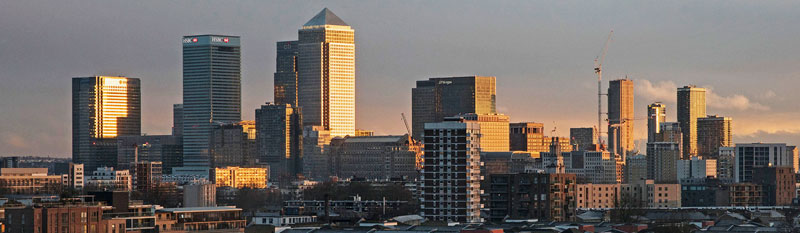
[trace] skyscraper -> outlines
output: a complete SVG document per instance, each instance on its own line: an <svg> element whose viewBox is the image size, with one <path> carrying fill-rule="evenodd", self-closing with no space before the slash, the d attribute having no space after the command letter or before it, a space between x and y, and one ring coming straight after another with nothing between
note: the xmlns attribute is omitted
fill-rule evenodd
<svg viewBox="0 0 800 233"><path fill-rule="evenodd" d="M172 135L177 137L181 137L183 133L183 104L174 104L173 107L173 120Z"/></svg>
<svg viewBox="0 0 800 233"><path fill-rule="evenodd" d="M258 156L259 162L270 165L270 176L282 182L286 178L291 178L303 172L302 150L303 145L302 141L303 132L301 112L299 108L293 107L289 104L275 104L267 103L266 105L262 105L260 109L256 109L256 121Z"/></svg>
<svg viewBox="0 0 800 233"><path fill-rule="evenodd" d="M571 143L578 146L577 150L580 151L580 150L595 151L597 150L597 133L595 129L596 128L588 127L586 128L570 128L570 135Z"/></svg>
<svg viewBox="0 0 800 233"><path fill-rule="evenodd" d="M704 117L706 116L706 90L703 88L698 88L695 86L685 86L677 90L677 117L682 131L683 143L683 158L685 159L697 155L697 118Z"/></svg>
<svg viewBox="0 0 800 233"><path fill-rule="evenodd" d="M714 115L709 115L709 116L697 119L697 145L698 155L708 158L716 158L719 154L719 147L729 147L733 146L732 137L732 132L731 128L732 122L731 118L727 117L722 117Z"/></svg>
<svg viewBox="0 0 800 233"><path fill-rule="evenodd" d="M480 186L481 181L480 164L480 125L473 121L460 120L434 123L426 123L424 127L424 154L425 158L422 173L422 195L421 210L422 216L432 221L449 222L477 222L481 221Z"/></svg>
<svg viewBox="0 0 800 233"><path fill-rule="evenodd" d="M303 109L303 125L311 126L315 125L322 126L331 132L331 136L339 136L354 135L355 129L355 53L354 30L347 24L329 10L325 8L300 28L299 33L299 42L297 63L298 77L298 106Z"/></svg>
<svg viewBox="0 0 800 233"><path fill-rule="evenodd" d="M648 142L655 142L658 133L660 133L660 125L662 122L666 122L667 118L666 117L666 106L660 102L656 102L648 105Z"/></svg>
<svg viewBox="0 0 800 233"><path fill-rule="evenodd" d="M216 122L230 123L241 121L241 61L240 40L239 36L211 35L183 36L183 134L184 158L183 162L185 167L196 167L200 169L209 167L209 138L212 124Z"/></svg>
<svg viewBox="0 0 800 233"><path fill-rule="evenodd" d="M651 142L647 144L647 178L655 180L656 183L678 183L677 164L680 159L681 153L680 143L672 142Z"/></svg>
<svg viewBox="0 0 800 233"><path fill-rule="evenodd" d="M117 165L117 136L133 135L138 136L141 132L141 105L140 80L136 78L98 76L93 77L77 77L72 79L72 114L73 162L84 164L86 169L91 171L99 167L107 166L112 167Z"/></svg>
<svg viewBox="0 0 800 233"><path fill-rule="evenodd" d="M291 104L291 106L297 106L298 74L298 69L297 62L299 41L281 41L277 43L276 71L274 74L274 100L275 104Z"/></svg>
<svg viewBox="0 0 800 233"><path fill-rule="evenodd" d="M425 123L441 122L445 117L451 117L460 114L472 113L479 114L496 114L496 90L495 86L496 78L483 76L468 76L462 77L430 78L432 79L417 81L416 87L412 89L412 126L413 136L418 139L421 139Z"/></svg>
<svg viewBox="0 0 800 233"><path fill-rule="evenodd" d="M619 79L610 81L608 91L608 119L609 123L608 130L608 143L610 151L621 157L624 162L627 152L634 150L634 107L634 88L632 80L624 79Z"/></svg>

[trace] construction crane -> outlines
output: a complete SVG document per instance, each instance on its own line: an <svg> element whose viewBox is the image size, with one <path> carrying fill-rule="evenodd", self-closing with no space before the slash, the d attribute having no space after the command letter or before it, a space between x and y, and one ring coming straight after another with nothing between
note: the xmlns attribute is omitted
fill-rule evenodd
<svg viewBox="0 0 800 233"><path fill-rule="evenodd" d="M597 141L600 143L602 143L600 138L602 133L601 124L602 126L602 94L603 96L602 89L602 65L608 49L613 34L613 30L611 30L606 41L604 46L600 54L595 58L594 63L594 71L597 75L598 87L598 123L597 128L598 126Z"/></svg>
<svg viewBox="0 0 800 233"><path fill-rule="evenodd" d="M424 162L423 152L422 154L421 150L421 145L413 139L410 127L404 114L405 113L401 113L401 116L407 132L409 144L409 149L416 148L420 148L420 149L416 156L415 157L415 166L417 170L421 170Z"/></svg>

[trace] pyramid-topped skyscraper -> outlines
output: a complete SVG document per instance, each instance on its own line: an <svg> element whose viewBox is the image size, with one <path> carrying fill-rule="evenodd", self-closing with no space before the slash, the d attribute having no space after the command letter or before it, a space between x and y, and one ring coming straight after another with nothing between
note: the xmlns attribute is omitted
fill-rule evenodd
<svg viewBox="0 0 800 233"><path fill-rule="evenodd" d="M330 131L332 137L354 135L355 129L355 55L354 30L331 11L325 8L300 28L298 33L297 50L297 102L302 111L304 126L321 126Z"/></svg>

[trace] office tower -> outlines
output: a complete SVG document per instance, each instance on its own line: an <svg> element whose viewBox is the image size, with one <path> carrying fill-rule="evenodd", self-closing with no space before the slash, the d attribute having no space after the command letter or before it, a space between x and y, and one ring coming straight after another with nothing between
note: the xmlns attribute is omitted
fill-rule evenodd
<svg viewBox="0 0 800 233"><path fill-rule="evenodd" d="M87 170L93 170L98 167L117 165L117 136L134 135L141 135L141 103L140 82L139 78L96 76L94 77L78 77L72 79L72 128L73 150L72 154L73 162L84 164Z"/></svg>
<svg viewBox="0 0 800 233"><path fill-rule="evenodd" d="M421 211L422 217L432 221L449 222L481 222L480 184L482 179L480 175L480 125L476 122L460 120L462 121L449 121L434 123L426 123L424 127L424 151L425 158L422 173L422 192Z"/></svg>
<svg viewBox="0 0 800 233"><path fill-rule="evenodd" d="M333 175L342 178L350 178L352 177L363 178L370 180L387 180L391 178L401 178L405 177L409 179L416 180L419 174L416 168L416 158L422 154L421 148L409 141L408 135L399 135L397 136L370 136L338 138L332 139L328 156L332 160L330 163L332 167Z"/></svg>
<svg viewBox="0 0 800 233"><path fill-rule="evenodd" d="M289 104L276 104L268 103L255 110L256 119L258 156L259 163L270 165L271 178L281 181L294 178L303 172L302 167L303 131L301 112L299 108L293 107Z"/></svg>
<svg viewBox="0 0 800 233"><path fill-rule="evenodd" d="M706 89L693 86L685 86L677 90L677 115L678 121L682 130L683 144L683 158L685 159L698 154L697 143L697 118L706 117Z"/></svg>
<svg viewBox="0 0 800 233"><path fill-rule="evenodd" d="M608 143L610 151L618 156L623 160L625 160L627 153L634 150L634 98L633 81L626 79L610 80L608 91L608 119L609 123L608 130Z"/></svg>
<svg viewBox="0 0 800 233"><path fill-rule="evenodd" d="M576 151L577 150L597 151L597 141L597 133L595 129L596 128L589 127L585 128L570 128L570 134L571 144L577 145Z"/></svg>
<svg viewBox="0 0 800 233"><path fill-rule="evenodd" d="M792 205L792 200L796 197L795 186L795 174L792 167L787 166L785 167L760 167L754 168L753 177L753 182L762 186L762 202L761 206L788 206Z"/></svg>
<svg viewBox="0 0 800 233"><path fill-rule="evenodd" d="M678 161L681 157L681 149L679 143L671 142L652 142L647 144L647 154L648 178L653 180L657 183L672 183L670 184L678 183L677 165Z"/></svg>
<svg viewBox="0 0 800 233"><path fill-rule="evenodd" d="M177 137L181 137L183 133L183 104L174 104L173 107L173 120L172 135Z"/></svg>
<svg viewBox="0 0 800 233"><path fill-rule="evenodd" d="M520 123L512 123L509 125L510 143L510 150L515 151L542 152L549 152L549 143L545 143L543 132L543 123L525 122Z"/></svg>
<svg viewBox="0 0 800 233"><path fill-rule="evenodd" d="M119 136L117 139L117 163L115 168L119 170L130 169L132 163L139 162L162 162L165 173L173 167L179 167L183 165L175 160L180 160L182 146L180 137L169 135L145 135L143 136Z"/></svg>
<svg viewBox="0 0 800 233"><path fill-rule="evenodd" d="M239 189L245 188L262 189L266 188L267 186L269 172L267 167L248 167L250 168L232 166L234 167L225 167L221 168L219 167L215 168L215 183L217 187L231 187Z"/></svg>
<svg viewBox="0 0 800 233"><path fill-rule="evenodd" d="M211 156L211 163L213 167L244 166L251 166L256 164L257 153L256 138L257 131L255 121L242 121L235 123L219 123L212 126L209 144L209 148Z"/></svg>
<svg viewBox="0 0 800 233"><path fill-rule="evenodd" d="M734 176L736 182L753 182L753 176L755 168L760 167L774 166L775 167L793 167L795 162L792 153L791 155L785 143L738 143L735 145L734 160Z"/></svg>
<svg viewBox="0 0 800 233"><path fill-rule="evenodd" d="M729 147L733 145L732 138L732 129L731 131L732 121L730 117L721 117L714 115L708 115L710 116L699 118L697 120L697 147L698 155L708 158L716 158L720 147Z"/></svg>
<svg viewBox="0 0 800 233"><path fill-rule="evenodd" d="M692 157L691 159L685 160L678 160L677 169L678 181L682 183L690 183L694 180L704 180L707 178L717 178L717 160L713 159L701 159L698 157Z"/></svg>
<svg viewBox="0 0 800 233"><path fill-rule="evenodd" d="M329 144L333 138L328 130L326 130L321 126L303 126L303 144L302 142L303 149L302 164L303 162L303 173L306 178L320 181L324 181L329 178L331 173L329 163L328 152Z"/></svg>
<svg viewBox="0 0 800 233"><path fill-rule="evenodd" d="M510 135L509 130L509 117L502 114L480 114L469 113L465 114L459 114L454 118L461 118L465 120L477 122L480 126L481 130L481 139L480 141L481 151L488 152L498 152L509 151L509 139Z"/></svg>
<svg viewBox="0 0 800 233"><path fill-rule="evenodd" d="M666 117L666 105L660 103L660 102L656 102L648 105L648 142L655 142L657 136L660 132L660 127L661 123L666 122L667 118Z"/></svg>
<svg viewBox="0 0 800 233"><path fill-rule="evenodd" d="M274 100L275 104L289 104L292 106L297 106L298 74L298 55L299 41L279 41L277 44L276 71L274 74Z"/></svg>
<svg viewBox="0 0 800 233"><path fill-rule="evenodd" d="M185 167L191 167L195 170L206 170L210 166L209 137L213 124L237 122L241 121L241 61L240 38L236 36L214 35L183 36L183 135L184 157L183 162Z"/></svg>
<svg viewBox="0 0 800 233"><path fill-rule="evenodd" d="M475 76L460 77L432 78L426 80L421 80L416 82L416 87L412 89L412 127L413 137L419 140L422 136L425 123L442 122L444 118L466 113L485 114L496 114L496 98L495 77Z"/></svg>
<svg viewBox="0 0 800 233"><path fill-rule="evenodd" d="M303 125L311 126L316 125L321 126L330 131L332 136L341 136L354 135L355 125L355 53L354 30L326 7L299 29L297 68L298 72L298 106L303 109Z"/></svg>
<svg viewBox="0 0 800 233"><path fill-rule="evenodd" d="M576 174L552 174L540 173L538 174L494 174L487 177L491 189L486 190L489 194L488 206L489 212L488 221L496 223L502 223L507 219L535 219L558 222L567 221L574 221L576 213Z"/></svg>
<svg viewBox="0 0 800 233"><path fill-rule="evenodd" d="M133 185L135 190L146 193L156 191L161 181L162 175L162 162L155 162L139 161L141 162L136 162L131 165L131 169L133 172Z"/></svg>

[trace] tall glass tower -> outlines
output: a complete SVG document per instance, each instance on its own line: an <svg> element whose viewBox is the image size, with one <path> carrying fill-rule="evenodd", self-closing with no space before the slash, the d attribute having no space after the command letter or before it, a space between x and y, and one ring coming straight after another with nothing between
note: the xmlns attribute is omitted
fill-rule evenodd
<svg viewBox="0 0 800 233"><path fill-rule="evenodd" d="M183 36L183 125L184 167L209 168L209 137L212 124L220 122L239 122L241 118L241 59L240 40L239 36L213 35Z"/></svg>
<svg viewBox="0 0 800 233"><path fill-rule="evenodd" d="M299 29L298 65L298 104L303 110L303 126L321 126L330 131L332 137L354 135L355 131L355 55L354 30L347 24L329 10L325 8Z"/></svg>
<svg viewBox="0 0 800 233"><path fill-rule="evenodd" d="M93 171L98 167L107 166L112 167L117 165L117 136L139 136L141 132L141 103L140 82L138 78L97 76L93 77L77 77L72 79L72 105L73 161L85 165L86 171Z"/></svg>
<svg viewBox="0 0 800 233"><path fill-rule="evenodd" d="M682 131L683 151L683 159L688 159L698 154L697 141L697 119L706 116L706 89L694 86L685 86L677 90L677 117Z"/></svg>

